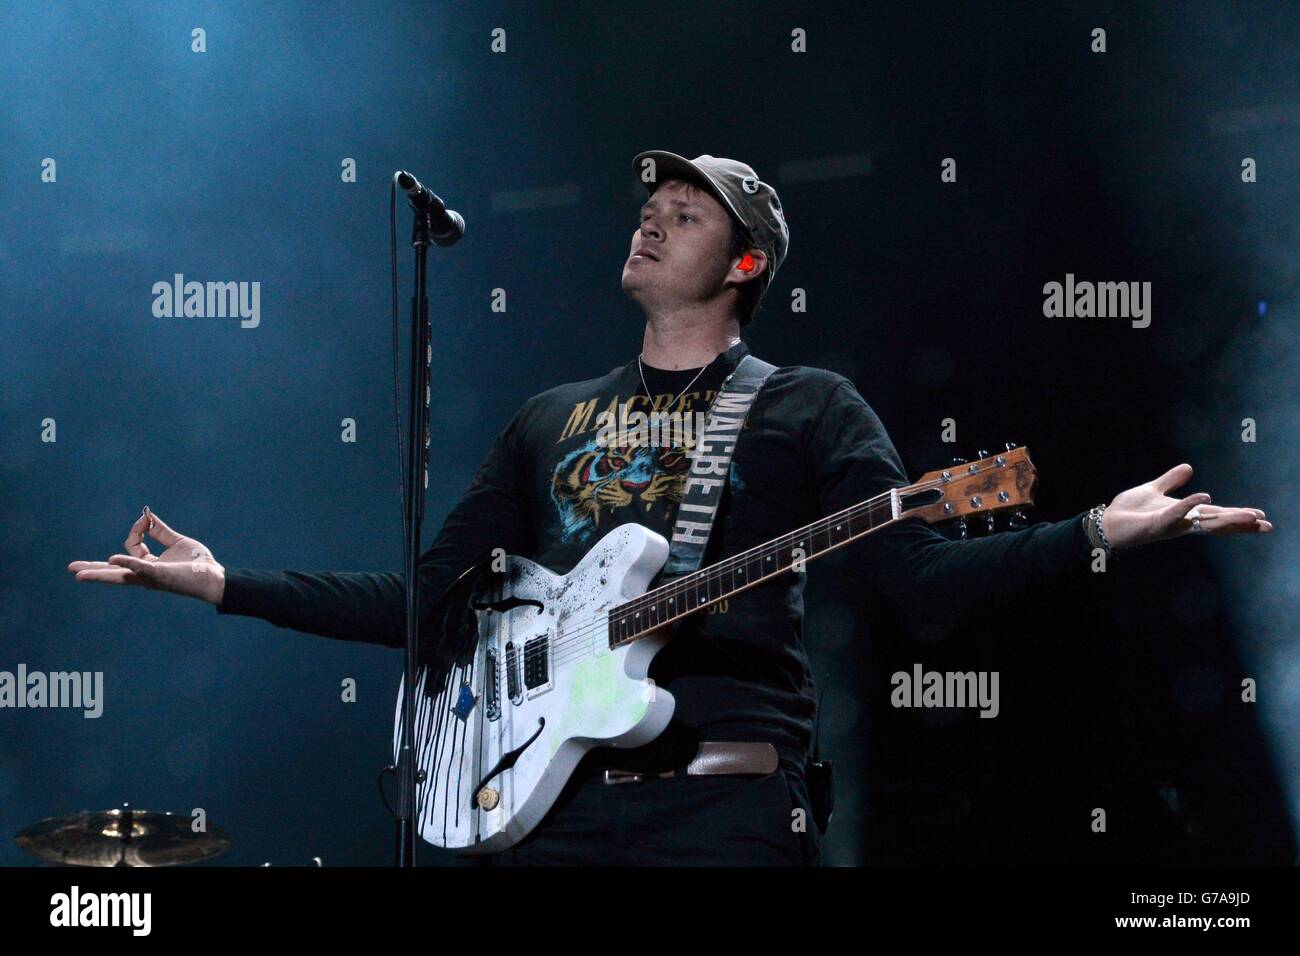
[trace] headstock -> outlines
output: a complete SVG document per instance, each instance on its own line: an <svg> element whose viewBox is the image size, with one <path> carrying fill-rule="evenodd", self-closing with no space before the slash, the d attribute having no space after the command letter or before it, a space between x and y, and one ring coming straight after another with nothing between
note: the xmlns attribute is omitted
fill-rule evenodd
<svg viewBox="0 0 1300 956"><path fill-rule="evenodd" d="M914 484L898 489L903 517L918 517L932 524L957 519L960 537L967 538L967 516L983 514L984 520L976 523L985 525L989 534L995 531L995 514L1014 512L1010 526L1014 530L1027 526L1028 520L1021 509L1032 507L1037 486L1036 470L1026 449L1008 441L1003 452L992 455L981 449L973 463L957 457L949 468L927 472Z"/></svg>

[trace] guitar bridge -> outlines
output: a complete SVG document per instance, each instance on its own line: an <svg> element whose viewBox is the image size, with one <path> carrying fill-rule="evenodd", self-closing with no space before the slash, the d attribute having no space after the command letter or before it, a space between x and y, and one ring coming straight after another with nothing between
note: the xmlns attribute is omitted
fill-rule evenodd
<svg viewBox="0 0 1300 956"><path fill-rule="evenodd" d="M484 699L485 713L488 720L497 720L500 716L500 669L496 647L488 647L485 656L485 682Z"/></svg>
<svg viewBox="0 0 1300 956"><path fill-rule="evenodd" d="M524 698L520 680L520 674L517 648L513 642L507 642L505 647L507 682L507 692L509 700L516 705L520 704Z"/></svg>

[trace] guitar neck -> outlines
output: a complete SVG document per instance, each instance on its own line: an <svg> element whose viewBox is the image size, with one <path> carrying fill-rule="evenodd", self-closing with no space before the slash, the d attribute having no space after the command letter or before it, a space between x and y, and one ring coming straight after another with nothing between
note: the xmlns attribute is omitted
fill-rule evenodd
<svg viewBox="0 0 1300 956"><path fill-rule="evenodd" d="M768 542L693 573L675 579L609 610L608 635L610 648L627 644L665 625L706 608L777 575L802 568L806 562L904 518L924 520L932 524L980 513L994 513L1033 504L1037 482L1036 471L1026 448L1007 444L1005 452L962 463L961 467L928 472L914 484L897 487Z"/></svg>
<svg viewBox="0 0 1300 956"><path fill-rule="evenodd" d="M894 522L902 517L900 495L908 489L892 489L872 498L710 566L672 580L610 610L608 627L610 648L629 643L662 626L702 610L731 596L796 567L801 570L805 563Z"/></svg>

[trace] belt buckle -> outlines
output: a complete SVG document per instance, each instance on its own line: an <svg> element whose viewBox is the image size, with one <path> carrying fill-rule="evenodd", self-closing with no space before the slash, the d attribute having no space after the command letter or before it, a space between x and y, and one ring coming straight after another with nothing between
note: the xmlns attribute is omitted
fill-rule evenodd
<svg viewBox="0 0 1300 956"><path fill-rule="evenodd" d="M605 785L639 782L645 779L645 775L641 773L632 773L614 769L604 769L602 781Z"/></svg>

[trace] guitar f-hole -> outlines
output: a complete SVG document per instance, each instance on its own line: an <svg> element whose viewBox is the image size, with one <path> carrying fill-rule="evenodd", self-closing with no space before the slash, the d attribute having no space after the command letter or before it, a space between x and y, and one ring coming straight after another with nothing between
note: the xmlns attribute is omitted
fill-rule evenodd
<svg viewBox="0 0 1300 956"><path fill-rule="evenodd" d="M472 793L470 799L470 809L478 809L478 793L497 776L514 766L520 756L537 738L545 727L545 717L540 717L538 728L531 737L521 745L505 754L501 758L488 774L480 781Z"/></svg>
<svg viewBox="0 0 1300 956"><path fill-rule="evenodd" d="M544 609L543 603L534 599L524 599L513 596L492 602L478 601L471 602L471 607L478 611L486 610L504 613L517 607L524 606L533 606L540 614Z"/></svg>

